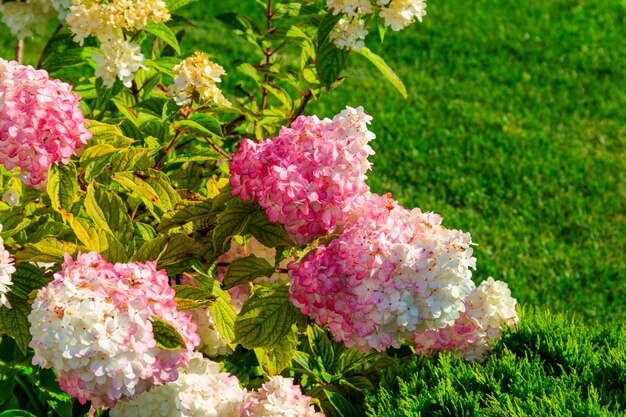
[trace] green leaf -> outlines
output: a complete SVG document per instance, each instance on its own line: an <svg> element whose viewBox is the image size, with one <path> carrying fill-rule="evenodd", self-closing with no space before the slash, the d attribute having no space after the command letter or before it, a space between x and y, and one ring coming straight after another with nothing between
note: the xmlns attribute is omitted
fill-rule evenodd
<svg viewBox="0 0 626 417"><path fill-rule="evenodd" d="M349 55L349 51L337 48L334 43L328 36L342 15L337 15L327 14L321 22L318 28L318 41L316 53L316 67L319 78L323 85L328 88L338 79L341 72L345 66Z"/></svg>
<svg viewBox="0 0 626 417"><path fill-rule="evenodd" d="M88 148L84 151L86 152L89 148L98 144L107 144L116 148L128 148L134 141L134 140L125 136L119 126L113 125L92 120L89 120L88 129L92 134L93 136L88 143Z"/></svg>
<svg viewBox="0 0 626 417"><path fill-rule="evenodd" d="M190 116L190 120L200 125L207 131L216 136L224 138L220 123L217 119L207 114L203 113L195 112Z"/></svg>
<svg viewBox="0 0 626 417"><path fill-rule="evenodd" d="M362 417L361 413L353 406L349 400L345 398L342 394L327 389L323 389L324 392L329 401L337 411L341 417Z"/></svg>
<svg viewBox="0 0 626 417"><path fill-rule="evenodd" d="M12 293L7 293L7 298L12 307L10 310L5 307L0 307L0 332L5 333L9 336L14 339L20 350L25 354L27 351L31 336L29 332L30 325L28 321L28 316L31 310L31 305L25 300Z"/></svg>
<svg viewBox="0 0 626 417"><path fill-rule="evenodd" d="M154 35L172 47L176 52L179 56L181 54L180 47L176 35L172 31L166 24L162 23L157 23L154 21L149 20L144 29L145 31Z"/></svg>
<svg viewBox="0 0 626 417"><path fill-rule="evenodd" d="M244 283L250 282L259 277L265 276L270 277L276 269L264 259L256 256L252 254L252 255L245 257L236 259L231 262L224 277L223 283L225 290Z"/></svg>
<svg viewBox="0 0 626 417"><path fill-rule="evenodd" d="M373 53L368 47L364 47L356 51L357 52L372 62L381 73L400 93L404 99L408 99L406 88L402 81L392 69L388 65L383 58Z"/></svg>
<svg viewBox="0 0 626 417"><path fill-rule="evenodd" d="M135 108L138 108L149 114L153 115L159 118L164 121L172 116L178 112L179 106L171 99L158 98L152 97L134 105Z"/></svg>
<svg viewBox="0 0 626 417"><path fill-rule="evenodd" d="M162 216L161 223L157 229L161 232L166 231L172 228L182 226L190 222L201 221L207 222L215 216L211 213L212 205L212 200L205 200L203 201L183 201L177 205L175 209L166 213Z"/></svg>
<svg viewBox="0 0 626 417"><path fill-rule="evenodd" d="M167 236L162 236L146 241L139 249L137 253L134 257L135 261L143 262L150 261L157 261L160 267L176 264L191 257L204 248L201 245L185 235L180 233Z"/></svg>
<svg viewBox="0 0 626 417"><path fill-rule="evenodd" d="M251 298L245 303L235 322L236 342L249 349L257 347L271 348L279 344L281 340L290 332L297 319L298 311L289 301L289 289L285 285L280 287L258 288Z"/></svg>
<svg viewBox="0 0 626 417"><path fill-rule="evenodd" d="M198 285L211 293L216 298L214 303L208 307L218 331L225 340L231 345L235 338L235 320L237 315L231 302L230 295L225 291L220 288L220 283L206 276L195 276L195 280Z"/></svg>
<svg viewBox="0 0 626 417"><path fill-rule="evenodd" d="M152 316L152 324L154 336L158 347L167 350L177 350L186 348L185 341L176 329L172 325L156 316Z"/></svg>
<svg viewBox="0 0 626 417"><path fill-rule="evenodd" d="M327 371L333 371L334 353L331 343L323 329L318 326L312 325L307 328L307 336L311 350L316 357Z"/></svg>
<svg viewBox="0 0 626 417"><path fill-rule="evenodd" d="M350 388L361 392L368 391L372 392L376 390L376 388L372 382L366 377L361 375L354 375L345 377L339 382L343 385L347 385Z"/></svg>
<svg viewBox="0 0 626 417"><path fill-rule="evenodd" d="M196 0L167 0L168 8L169 11L171 12L189 4L198 1Z"/></svg>
<svg viewBox="0 0 626 417"><path fill-rule="evenodd" d="M242 15L234 13L226 13L215 16L216 18L228 26L237 34L241 36L254 45L260 45L259 39L261 36L260 28L250 19Z"/></svg>
<svg viewBox="0 0 626 417"><path fill-rule="evenodd" d="M133 258L134 261L142 262L151 261L155 261L159 259L162 253L166 250L167 240L168 240L167 236L159 236L155 238L145 241L139 249Z"/></svg>
<svg viewBox="0 0 626 417"><path fill-rule="evenodd" d="M15 271L11 277L13 283L9 288L12 293L21 298L26 299L33 290L38 290L48 284L48 280L43 276L39 268L31 264L22 262L15 265Z"/></svg>
<svg viewBox="0 0 626 417"><path fill-rule="evenodd" d="M0 405L7 401L12 393L15 383L15 375L17 372L16 368L4 364L0 364Z"/></svg>
<svg viewBox="0 0 626 417"><path fill-rule="evenodd" d="M216 301L216 297L209 292L201 288L185 285L176 285L171 287L176 291L175 300L177 304L177 309L180 311L203 307L207 307L211 305Z"/></svg>
<svg viewBox="0 0 626 417"><path fill-rule="evenodd" d="M71 163L67 165L63 164L56 165L52 165L49 172L47 187L47 192L50 197L52 208L57 211L64 210L70 212L73 203L76 201L78 190L77 173L75 165Z"/></svg>
<svg viewBox="0 0 626 417"><path fill-rule="evenodd" d="M125 187L130 191L139 196L146 206L149 208L156 206L164 212L174 209L175 205L181 201L179 194L173 188L166 174L152 169L133 172L120 172L113 174L112 180Z"/></svg>
<svg viewBox="0 0 626 417"><path fill-rule="evenodd" d="M213 245L216 256L225 252L230 248L230 237L241 234L246 227L251 217L258 209L257 203L245 203L238 200L233 200L231 204L227 206L225 210L217 216L217 220L213 235Z"/></svg>
<svg viewBox="0 0 626 417"><path fill-rule="evenodd" d="M69 215L68 221L76 236L89 251L94 251L99 253L108 261L113 263L118 262L123 262L128 261L124 247L118 239L105 229L96 228L85 219L76 217Z"/></svg>
<svg viewBox="0 0 626 417"><path fill-rule="evenodd" d="M293 246L294 243L281 224L270 222L265 211L260 210L250 217L247 226L247 232L253 235L259 242L268 247L287 246Z"/></svg>
<svg viewBox="0 0 626 417"><path fill-rule="evenodd" d="M270 349L266 349L256 348L255 351L260 364L268 375L277 375L290 365L293 357L296 352L297 342L298 344L296 325L292 326L292 331L279 341L279 343Z"/></svg>
<svg viewBox="0 0 626 417"><path fill-rule="evenodd" d="M71 255L70 256L75 257L79 249L79 248L76 244L59 240L51 237L42 240L39 242L26 244L25 248L15 253L15 258L21 261L32 262L54 262L59 263L63 261L65 252Z"/></svg>
<svg viewBox="0 0 626 417"><path fill-rule="evenodd" d="M15 410L10 410L4 411L0 413L0 417L38 417L33 414L24 410L14 409Z"/></svg>
<svg viewBox="0 0 626 417"><path fill-rule="evenodd" d="M122 241L126 241L131 238L133 231L133 226L125 204L119 196L114 193L107 190L103 187L96 184L90 184L87 189L84 205L86 212L92 219L95 225L99 228L107 231Z"/></svg>

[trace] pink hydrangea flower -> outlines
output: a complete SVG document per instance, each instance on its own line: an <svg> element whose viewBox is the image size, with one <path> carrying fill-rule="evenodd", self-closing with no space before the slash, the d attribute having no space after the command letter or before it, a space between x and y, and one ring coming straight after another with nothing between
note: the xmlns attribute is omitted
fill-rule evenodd
<svg viewBox="0 0 626 417"><path fill-rule="evenodd" d="M349 107L331 119L320 120L315 116L299 116L289 128L283 127L276 138L257 143L245 139L230 163L232 192L243 200L256 200L267 213L270 221L282 223L298 244L307 243L320 236L340 232L355 206L354 198L370 190L365 181L367 171L372 167L367 157L374 153L368 142L376 136L366 128L372 118L364 113L362 107L355 109Z"/></svg>
<svg viewBox="0 0 626 417"><path fill-rule="evenodd" d="M46 368L54 368L58 375L58 381L62 389L82 402L91 401L94 407L114 407L118 400L133 397L155 386L178 379L178 366L187 364L193 349L200 341L195 326L187 315L176 310L175 292L168 284L168 278L164 271L156 271L156 262L119 264L108 263L97 252L79 254L75 261L67 254L62 270L54 275L54 280L38 293L28 317L32 339L30 346L34 351L33 364ZM157 346L153 331L152 316L159 317L174 327L184 339L187 349L166 350Z"/></svg>
<svg viewBox="0 0 626 417"><path fill-rule="evenodd" d="M317 412L311 404L311 397L302 394L300 387L294 384L293 378L285 378L281 376L275 376L261 386L258 391L250 392L247 400L244 405L241 417L324 417L324 414Z"/></svg>
<svg viewBox="0 0 626 417"><path fill-rule="evenodd" d="M59 80L50 80L47 72L43 70L36 70L30 66L23 66L14 61L8 62L0 58L0 161L10 172L19 167L23 183L41 189L45 188L48 170L51 165L60 163L67 164L77 148L82 147L92 136L85 126L85 119L79 107L80 96L72 91L72 86Z"/></svg>
<svg viewBox="0 0 626 417"><path fill-rule="evenodd" d="M291 288L291 302L320 325L328 325L336 340L365 352L371 348L382 351L391 346L398 347L416 332L431 328L440 328L452 324L466 308L462 300L474 288L470 268L475 268L475 259L472 254L470 234L447 229L441 225L441 217L432 213L422 213L420 209L406 210L389 196L369 195L356 200L359 206L349 228L327 245L321 245L299 263L290 263Z"/></svg>
<svg viewBox="0 0 626 417"><path fill-rule="evenodd" d="M436 352L446 350L451 351L455 350L457 355L471 361L482 361L486 353L492 349L494 341L500 338L502 327L514 328L519 320L516 310L516 301L512 296L507 284L503 282L494 280L490 277L471 292L464 301L465 305L465 311L453 324L440 329L429 329L424 332L415 334L413 338L417 353L429 356Z"/></svg>

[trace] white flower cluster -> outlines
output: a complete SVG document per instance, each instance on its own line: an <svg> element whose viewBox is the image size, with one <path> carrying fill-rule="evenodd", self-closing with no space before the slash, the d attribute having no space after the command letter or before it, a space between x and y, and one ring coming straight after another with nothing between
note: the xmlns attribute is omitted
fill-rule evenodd
<svg viewBox="0 0 626 417"><path fill-rule="evenodd" d="M143 67L144 57L138 45L133 44L123 38L123 34L145 28L149 21L160 23L168 21L171 17L166 4L163 0L118 0L106 3L99 0L74 0L74 4L65 14L64 18L73 34L73 39L82 45L85 39L90 36L94 36L100 40L101 44L100 51L93 56L97 65L96 76L102 78L104 85L108 87L112 86L118 77L126 86L130 87L135 73ZM63 10L64 3L59 3L58 7ZM54 0L58 2L67 0ZM59 12L60 18L63 13Z"/></svg>
<svg viewBox="0 0 626 417"><path fill-rule="evenodd" d="M11 277L15 271L15 267L13 265L13 259L8 251L4 247L4 241L0 236L0 305L3 305L8 308L11 308L11 305L7 298L6 293L9 291L9 287L13 284ZM2 230L2 225L0 225L0 233Z"/></svg>
<svg viewBox="0 0 626 417"><path fill-rule="evenodd" d="M335 16L341 13L346 14L337 23L329 35L338 48L348 50L353 49L360 50L364 45L364 40L368 33L362 16L375 12L371 0L326 0L327 5ZM421 22L426 13L426 0L378 0L375 5L379 15L383 20L385 26L390 27L395 31L401 30L416 20Z"/></svg>
<svg viewBox="0 0 626 417"><path fill-rule="evenodd" d="M380 3L384 6L380 12L380 17L382 17L386 26L391 27L393 31L398 31L413 23L417 18L421 23L423 16L426 16L426 4L425 0L380 0Z"/></svg>
<svg viewBox="0 0 626 417"><path fill-rule="evenodd" d="M12 34L20 40L33 35L33 32L37 31L44 27L49 19L54 16L49 7L47 0L29 0L25 2L16 1L12 2L4 2L0 0L0 9L1 21L8 26Z"/></svg>
<svg viewBox="0 0 626 417"><path fill-rule="evenodd" d="M140 50L140 46L118 38L110 42L103 43L99 52L92 56L97 65L95 73L96 77L102 78L104 85L110 87L115 83L115 79L119 78L126 87L130 87L134 78L134 74L141 68L147 68L143 65L144 57Z"/></svg>
<svg viewBox="0 0 626 417"><path fill-rule="evenodd" d="M516 301L512 296L507 284L503 282L494 280L490 277L471 292L464 300L465 312L452 324L446 327L438 329L431 329L419 334L415 334L413 338L417 352L426 355L430 355L441 350L455 350L457 355L472 361L477 360L481 362L487 352L491 350L494 340L500 339L502 327L514 328L518 321L516 309Z"/></svg>
<svg viewBox="0 0 626 417"><path fill-rule="evenodd" d="M210 357L226 355L232 352L226 341L217 329L209 309L205 308L198 308L190 310L192 322L197 325L197 332L201 340L200 344L196 349L201 352Z"/></svg>
<svg viewBox="0 0 626 417"><path fill-rule="evenodd" d="M302 394L299 386L294 384L293 378L285 378L281 376L274 376L268 382L264 383L258 391L251 393L244 407L241 417L324 417L324 415L315 411L314 407L311 404L311 398Z"/></svg>
<svg viewBox="0 0 626 417"><path fill-rule="evenodd" d="M230 106L230 102L224 97L217 85L221 80L221 76L225 74L223 67L211 61L205 52L196 51L193 56L186 58L173 68L174 77L174 84L169 86L169 90L176 103L180 105L184 105L189 103L194 92L198 94L199 99L201 103L211 102L221 106Z"/></svg>
<svg viewBox="0 0 626 417"><path fill-rule="evenodd" d="M180 417L184 416L195 417L240 417L247 392L239 386L239 382L237 378L221 372L219 364L204 358L199 354L191 359L188 370L181 368L179 378L175 381L155 388L138 396L130 401L120 402L110 412L111 417Z"/></svg>

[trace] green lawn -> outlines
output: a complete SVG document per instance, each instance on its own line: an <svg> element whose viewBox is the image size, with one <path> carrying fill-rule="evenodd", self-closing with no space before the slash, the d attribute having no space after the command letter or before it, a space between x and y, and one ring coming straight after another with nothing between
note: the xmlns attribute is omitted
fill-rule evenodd
<svg viewBox="0 0 626 417"><path fill-rule="evenodd" d="M448 0L430 2L425 20L400 33L388 32L383 45L379 45L377 33L370 34L370 47L385 58L405 82L410 98L405 102L369 64L354 56L347 81L336 91L308 109L323 118L335 114L347 105L364 107L374 118L372 130L377 134L370 184L378 194L389 191L407 207L416 206L443 214L446 226L472 232L479 268L475 276L479 282L489 276L507 281L521 304L543 306L555 311L576 313L588 320L610 321L626 318L626 270L624 237L626 205L625 151L626 131L626 3L620 0L531 0L524 2L509 0ZM232 74L232 61L246 57L248 46L234 37L211 16L222 11L255 11L255 1L225 0L188 7L186 14L197 24L183 44L185 50L205 49ZM0 57L13 58L13 44L2 27ZM42 43L27 41L26 60L34 62ZM232 95L233 82L225 81L226 93Z"/></svg>

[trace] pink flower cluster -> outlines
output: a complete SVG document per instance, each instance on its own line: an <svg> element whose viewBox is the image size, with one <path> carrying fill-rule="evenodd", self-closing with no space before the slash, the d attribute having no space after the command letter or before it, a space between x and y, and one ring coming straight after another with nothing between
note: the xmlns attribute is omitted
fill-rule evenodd
<svg viewBox="0 0 626 417"><path fill-rule="evenodd" d="M325 417L322 413L316 412L314 408L311 404L311 397L302 394L300 387L294 384L293 378L285 378L281 376L274 376L257 391L250 393L243 407L241 417Z"/></svg>
<svg viewBox="0 0 626 417"><path fill-rule="evenodd" d="M175 292L168 284L168 278L164 271L156 271L156 262L120 264L107 263L97 252L79 254L75 262L67 254L62 270L54 275L55 279L38 293L28 317L32 339L30 346L34 351L33 363L44 368L54 368L58 375L58 381L62 389L83 403L89 400L97 408L104 406L113 407L119 399L131 398L155 386L178 379L177 366L187 364L191 353L200 340L188 316L176 310ZM174 326L184 340L187 348L180 350L164 350L157 345L152 326L153 315Z"/></svg>
<svg viewBox="0 0 626 417"><path fill-rule="evenodd" d="M464 301L466 308L457 321L451 325L440 329L429 329L422 333L415 334L413 338L417 352L427 356L442 350L456 351L457 356L461 356L471 361L477 360L482 361L485 355L492 347L494 340L500 338L502 327L514 328L519 321L516 310L516 300L511 297L511 293L506 283L494 280L490 277L471 292Z"/></svg>
<svg viewBox="0 0 626 417"><path fill-rule="evenodd" d="M356 218L342 234L327 245L322 245L300 262L289 264L291 279L291 302L320 325L328 325L336 340L365 352L371 348L381 351L391 346L397 347L415 333L430 328L440 328L453 324L465 307L462 299L474 288L470 269L475 267L469 234L441 226L441 217L432 213L422 213L420 209L406 210L389 196L368 195L358 199L360 209L355 213Z"/></svg>
<svg viewBox="0 0 626 417"><path fill-rule="evenodd" d="M267 212L270 221L282 223L298 244L308 243L316 237L342 231L345 223L355 207L353 198L370 190L365 182L366 172L372 167L367 157L374 153L368 142L376 137L366 128L372 118L363 112L362 106L356 109L349 107L333 118L321 120L314 116L299 116L289 128L283 127L276 138L257 143L245 139L238 152L234 154L230 165L233 194L239 195L243 201L254 200Z"/></svg>
<svg viewBox="0 0 626 417"><path fill-rule="evenodd" d="M0 58L0 162L10 171L20 167L22 182L40 189L44 189L49 167L60 162L66 165L76 148L83 146L92 135L85 127L85 119L79 107L80 96L72 91L72 86L59 80L50 80L46 70L36 70L30 66L23 66L14 61L8 62Z"/></svg>

